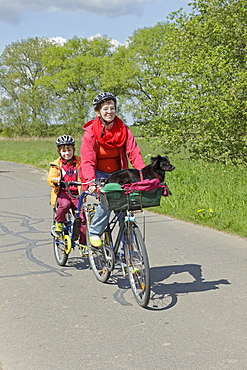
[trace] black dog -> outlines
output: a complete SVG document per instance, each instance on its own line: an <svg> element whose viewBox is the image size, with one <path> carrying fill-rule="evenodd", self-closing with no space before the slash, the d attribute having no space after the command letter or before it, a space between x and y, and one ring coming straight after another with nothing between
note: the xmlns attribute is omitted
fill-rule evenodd
<svg viewBox="0 0 247 370"><path fill-rule="evenodd" d="M165 171L173 171L175 168L170 162L167 156L163 156L157 155L159 156L151 158L151 164L146 166L140 171L136 169L130 169L120 170L116 171L110 175L106 182L107 183L118 183L121 185L129 183L133 183L141 180L140 172L142 172L143 179L150 179L159 178L160 182L164 182L165 176Z"/></svg>

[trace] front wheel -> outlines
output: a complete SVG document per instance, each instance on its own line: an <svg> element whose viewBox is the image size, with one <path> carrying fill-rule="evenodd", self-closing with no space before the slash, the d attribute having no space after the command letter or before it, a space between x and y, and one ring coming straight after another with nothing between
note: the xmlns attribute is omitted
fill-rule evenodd
<svg viewBox="0 0 247 370"><path fill-rule="evenodd" d="M130 227L129 233L126 229L125 238L125 255L127 264L129 280L132 291L135 298L137 302L141 307L145 307L148 305L150 297L150 273L148 257L146 248L141 232L136 224L132 224Z"/></svg>

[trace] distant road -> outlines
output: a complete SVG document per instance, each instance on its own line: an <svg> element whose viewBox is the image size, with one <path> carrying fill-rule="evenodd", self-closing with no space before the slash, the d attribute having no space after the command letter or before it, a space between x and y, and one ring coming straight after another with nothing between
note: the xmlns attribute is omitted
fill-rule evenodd
<svg viewBox="0 0 247 370"><path fill-rule="evenodd" d="M246 289L247 253L247 240L242 238L145 211L146 237L151 269L152 292L148 309L142 309L136 304L126 280L115 272L107 285L96 281L86 259L80 258L77 250L72 253L66 267L57 266L53 255L50 231L52 211L49 201L50 189L45 178L45 173L29 166L0 161L0 280L1 284L0 297L0 370L30 370L129 369L204 370L247 369L247 318L246 314L247 300ZM141 224L143 217L139 215Z"/></svg>

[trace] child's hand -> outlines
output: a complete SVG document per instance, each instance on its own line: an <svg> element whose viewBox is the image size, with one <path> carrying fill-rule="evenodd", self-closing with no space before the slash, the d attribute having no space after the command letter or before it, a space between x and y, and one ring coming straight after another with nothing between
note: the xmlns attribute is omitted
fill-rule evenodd
<svg viewBox="0 0 247 370"><path fill-rule="evenodd" d="M60 182L60 177L56 177L52 178L53 183L58 186Z"/></svg>

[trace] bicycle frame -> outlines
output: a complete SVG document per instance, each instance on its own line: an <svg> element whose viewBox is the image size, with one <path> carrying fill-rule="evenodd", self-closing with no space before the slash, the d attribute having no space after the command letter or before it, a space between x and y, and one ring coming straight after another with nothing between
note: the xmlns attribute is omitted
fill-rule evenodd
<svg viewBox="0 0 247 370"><path fill-rule="evenodd" d="M103 242L102 247L96 248L91 245L89 239L89 228L96 209L96 204L91 207L90 205L83 205L83 200L86 195L92 195L97 196L85 190L78 198L78 206L75 212L74 223L70 216L66 225L65 223L61 242L58 238L54 238L54 245L55 257L58 264L63 266L67 261L71 249L75 247L79 235L80 227L80 220L77 227L75 227L77 218L79 221L82 208L86 213L88 257L91 267L97 279L102 282L107 282L113 269L118 256L119 258L122 270L124 276L128 275L131 288L134 296L138 304L142 307L146 307L149 301L150 293L150 278L148 257L143 237L136 222L135 215L136 211L127 211L129 210L116 211L114 216L109 222L103 234ZM112 235L117 224L120 224L116 235ZM70 182L69 185L80 185L82 183ZM73 214L71 210L69 214Z"/></svg>
<svg viewBox="0 0 247 370"><path fill-rule="evenodd" d="M124 276L128 275L132 291L137 302L141 307L146 307L149 301L150 293L150 278L148 258L144 241L135 219L135 212L133 211L123 210L125 211L118 211L109 222L104 232L103 244L101 249L90 247L89 260L94 273L97 279L102 282L106 282L115 267L115 263L118 259L121 266L122 272ZM115 237L113 237L113 232L119 222L119 228ZM109 262L110 268L107 266L107 258ZM123 250L120 250L121 244L122 243ZM112 253L108 253L111 249ZM113 258L111 255L113 252Z"/></svg>

